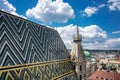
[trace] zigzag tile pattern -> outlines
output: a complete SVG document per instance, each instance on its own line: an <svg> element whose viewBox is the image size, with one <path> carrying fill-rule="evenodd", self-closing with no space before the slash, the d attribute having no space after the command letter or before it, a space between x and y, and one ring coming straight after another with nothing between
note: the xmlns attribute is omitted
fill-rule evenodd
<svg viewBox="0 0 120 80"><path fill-rule="evenodd" d="M71 80L75 79L74 80L76 79L75 72L72 67L69 59L66 59L64 60L49 61L47 62L40 62L29 64L25 64L21 65L13 66L0 67L1 72L0 73L0 80L5 80L3 79L8 80L59 80L57 79L62 80Z"/></svg>
<svg viewBox="0 0 120 80"><path fill-rule="evenodd" d="M44 27L46 26L40 25L35 23L7 13L2 11L0 11L0 69L1 71L4 66L10 66L26 64L34 63L39 62L46 62L54 60L58 60L65 59L69 57L69 55L65 46L60 36L57 32L56 30L50 28ZM54 68L53 66L52 69L50 65L46 65L43 67L40 65L36 67L28 68L27 67L23 69L15 69L11 71L1 72L0 73L0 80L8 79L13 80L11 79L18 80L23 80L23 78L20 76L25 76L24 79L26 80L33 80L33 78L36 80L34 74L39 73L40 75L38 76L43 77L39 80L48 80L52 79L53 77L51 78L52 74L59 75L59 72L54 72L53 70L59 65L53 64ZM65 80L66 77L69 79L67 80L71 80L72 77L76 78L74 73L71 75L67 76L63 78L63 80ZM65 63L67 66L72 67L70 63ZM44 73L47 69L49 74ZM66 72L68 72L73 69L71 68ZM65 71L68 69L66 68L63 70Z"/></svg>

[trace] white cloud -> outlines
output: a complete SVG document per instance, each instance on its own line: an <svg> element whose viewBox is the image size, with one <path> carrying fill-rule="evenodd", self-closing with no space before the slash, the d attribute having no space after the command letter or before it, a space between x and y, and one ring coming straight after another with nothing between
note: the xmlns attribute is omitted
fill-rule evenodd
<svg viewBox="0 0 120 80"><path fill-rule="evenodd" d="M106 38L107 37L106 32L102 30L99 26L95 25L91 25L89 26L85 26L85 27L81 29L83 34L83 37L88 38L96 38L94 37L99 38Z"/></svg>
<svg viewBox="0 0 120 80"><path fill-rule="evenodd" d="M90 43L92 42L87 43L83 43L83 47L87 49L95 49L108 50L113 50L111 49L115 50L113 49L119 49L120 51L120 44L119 46L120 42L120 38L116 38L114 39L110 39L106 40L103 42L96 42Z"/></svg>
<svg viewBox="0 0 120 80"><path fill-rule="evenodd" d="M73 34L75 31L75 26L72 24L67 26L61 27L57 27L57 30L61 37L63 41L69 50L72 46L72 39L73 41L72 37L73 39Z"/></svg>
<svg viewBox="0 0 120 80"><path fill-rule="evenodd" d="M105 6L105 4L102 4L97 7L92 7L88 6L88 7L83 10L85 11L82 11L82 16L86 16L90 17L94 14L96 14L99 9Z"/></svg>
<svg viewBox="0 0 120 80"><path fill-rule="evenodd" d="M120 31L115 31L113 32L111 33L113 34L120 34Z"/></svg>
<svg viewBox="0 0 120 80"><path fill-rule="evenodd" d="M0 0L0 9L4 11L7 11L8 12L16 15L16 8L6 0Z"/></svg>
<svg viewBox="0 0 120 80"><path fill-rule="evenodd" d="M82 34L83 39L82 40L82 44L84 49L101 49L105 50L106 48L106 50L109 49L120 49L120 44L119 46L120 42L120 38L110 39L108 39L107 33L98 26L96 25L89 25L91 26L80 27L79 25L79 33ZM61 37L67 48L70 49L72 48L73 36L75 34L76 30L76 25L70 24L70 25L62 27L57 27L57 30Z"/></svg>
<svg viewBox="0 0 120 80"><path fill-rule="evenodd" d="M26 19L26 17L22 15L20 15L17 13L16 12L16 8L10 3L6 0L0 0L0 10L5 11L14 15L22 17Z"/></svg>
<svg viewBox="0 0 120 80"><path fill-rule="evenodd" d="M84 48L88 48L90 49L95 47L96 50L97 46L96 48L94 44L94 46L92 44L90 44L90 43L96 42L95 43L98 41L102 41L100 40L108 38L107 37L107 36L106 32L102 30L99 26L95 25L89 25L91 26L79 27L80 34L81 32L83 39L83 41L84 45L83 43ZM76 26L72 24L67 26L61 27L57 27L57 31L58 31L64 42L68 49L71 49L72 47L73 34L74 34L76 30ZM86 46L86 42L89 43L90 45L90 46L87 47ZM91 46L92 45L94 47L91 47Z"/></svg>
<svg viewBox="0 0 120 80"><path fill-rule="evenodd" d="M88 17L89 17L96 13L98 10L96 7L89 7L89 6L84 10L84 14L85 12Z"/></svg>
<svg viewBox="0 0 120 80"><path fill-rule="evenodd" d="M102 8L105 7L105 4L102 4L98 6L98 8Z"/></svg>
<svg viewBox="0 0 120 80"><path fill-rule="evenodd" d="M120 49L120 38L115 38L117 39L112 39L106 40L105 44L104 42L106 49Z"/></svg>
<svg viewBox="0 0 120 80"><path fill-rule="evenodd" d="M113 11L116 10L120 10L120 0L108 0L109 8L109 9Z"/></svg>
<svg viewBox="0 0 120 80"><path fill-rule="evenodd" d="M67 3L64 3L63 0L53 0L55 1L49 0L39 0L36 6L31 9L29 9L26 11L26 15L31 18L32 17L33 17L43 22L49 22L47 23L56 22L66 22L69 20L67 19L74 18L74 11L71 6Z"/></svg>

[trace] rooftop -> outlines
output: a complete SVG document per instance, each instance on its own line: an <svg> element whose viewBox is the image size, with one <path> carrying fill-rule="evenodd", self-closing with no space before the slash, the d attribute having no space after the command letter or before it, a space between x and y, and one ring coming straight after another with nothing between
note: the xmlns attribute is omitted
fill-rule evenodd
<svg viewBox="0 0 120 80"><path fill-rule="evenodd" d="M89 78L89 80L120 80L120 74L119 73L109 72L98 70L100 71L97 71L93 72Z"/></svg>

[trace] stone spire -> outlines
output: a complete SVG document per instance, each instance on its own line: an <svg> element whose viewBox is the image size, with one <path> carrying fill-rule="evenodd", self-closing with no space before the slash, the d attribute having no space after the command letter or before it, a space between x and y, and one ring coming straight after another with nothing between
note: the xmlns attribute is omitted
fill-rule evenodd
<svg viewBox="0 0 120 80"><path fill-rule="evenodd" d="M79 34L78 25L76 28L76 33L73 37L73 42L76 41L80 41L81 43L81 39Z"/></svg>
<svg viewBox="0 0 120 80"><path fill-rule="evenodd" d="M78 25L76 28L76 32L74 36L73 37L73 47L71 53L71 57L74 56L76 56L76 58L79 58L83 60L84 55L82 45L81 47L82 38L79 34Z"/></svg>
<svg viewBox="0 0 120 80"><path fill-rule="evenodd" d="M82 38L79 34L79 30L77 25L76 30L76 32L74 36L73 37L73 47L71 51L71 60L75 68L76 73L78 78L78 80L86 80L85 77L85 71L86 67L85 69L86 66L86 62L85 57L81 43L82 42Z"/></svg>

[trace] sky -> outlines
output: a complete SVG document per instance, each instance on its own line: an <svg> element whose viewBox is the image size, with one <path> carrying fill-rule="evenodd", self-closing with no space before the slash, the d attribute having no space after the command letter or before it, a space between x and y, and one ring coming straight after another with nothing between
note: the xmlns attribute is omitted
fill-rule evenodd
<svg viewBox="0 0 120 80"><path fill-rule="evenodd" d="M109 50L114 49L112 50L119 49L120 51L120 0L0 0L0 10L2 10L20 17L30 20L39 24L40 24L56 29L60 35L67 48L70 49L72 48L73 40L73 35L74 35L76 30L76 26L80 27L79 28L79 32L82 36L82 45L84 49L99 49L104 50L102 49Z"/></svg>

